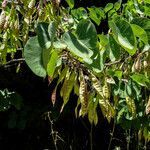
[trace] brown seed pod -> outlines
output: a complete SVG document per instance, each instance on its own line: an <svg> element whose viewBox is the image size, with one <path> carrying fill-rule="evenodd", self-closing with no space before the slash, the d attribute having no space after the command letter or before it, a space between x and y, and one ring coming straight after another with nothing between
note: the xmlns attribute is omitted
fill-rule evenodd
<svg viewBox="0 0 150 150"><path fill-rule="evenodd" d="M16 34L19 32L19 20L17 18L14 23L14 30Z"/></svg>
<svg viewBox="0 0 150 150"><path fill-rule="evenodd" d="M4 11L2 11L0 15L0 29L3 29L4 23L5 25L6 16Z"/></svg>
<svg viewBox="0 0 150 150"><path fill-rule="evenodd" d="M147 103L145 111L147 116L149 113L150 115L150 97L149 95L149 99Z"/></svg>
<svg viewBox="0 0 150 150"><path fill-rule="evenodd" d="M31 0L29 4L28 3L28 8L31 9L33 9L35 5L35 0Z"/></svg>
<svg viewBox="0 0 150 150"><path fill-rule="evenodd" d="M9 26L9 16L6 16L6 18L3 28L5 31Z"/></svg>
<svg viewBox="0 0 150 150"><path fill-rule="evenodd" d="M143 62L143 66L145 70L146 69L148 68L148 63L145 59Z"/></svg>
<svg viewBox="0 0 150 150"><path fill-rule="evenodd" d="M139 72L141 69L141 61L140 57L138 57L135 63L134 67L135 71Z"/></svg>

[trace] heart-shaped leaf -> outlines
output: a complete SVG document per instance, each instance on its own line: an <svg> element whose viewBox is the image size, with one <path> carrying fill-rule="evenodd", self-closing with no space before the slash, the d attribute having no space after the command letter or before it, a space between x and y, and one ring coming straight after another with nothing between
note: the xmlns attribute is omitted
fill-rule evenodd
<svg viewBox="0 0 150 150"><path fill-rule="evenodd" d="M26 44L24 50L24 54L25 60L27 64L33 72L37 75L41 77L45 77L46 75L46 70L44 68L42 60L42 49L39 44L37 36L35 37L31 37Z"/></svg>

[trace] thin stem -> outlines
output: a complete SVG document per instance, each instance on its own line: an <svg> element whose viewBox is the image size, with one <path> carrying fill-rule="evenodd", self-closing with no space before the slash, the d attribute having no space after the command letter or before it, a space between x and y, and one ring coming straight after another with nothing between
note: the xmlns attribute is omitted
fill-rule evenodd
<svg viewBox="0 0 150 150"><path fill-rule="evenodd" d="M115 129L115 119L113 125L113 126L111 134L110 140L108 148L108 150L110 150L112 141L113 139L113 137Z"/></svg>
<svg viewBox="0 0 150 150"><path fill-rule="evenodd" d="M90 137L90 150L93 150L93 123L91 124Z"/></svg>
<svg viewBox="0 0 150 150"><path fill-rule="evenodd" d="M55 150L58 150L57 143L57 136L53 128L53 122L50 117L50 112L47 113L47 114L50 124L51 131L52 139L54 144Z"/></svg>
<svg viewBox="0 0 150 150"><path fill-rule="evenodd" d="M147 140L145 140L144 146L144 150L147 150Z"/></svg>
<svg viewBox="0 0 150 150"><path fill-rule="evenodd" d="M130 148L130 132L131 130L129 128L129 132L127 136L127 150L131 149Z"/></svg>

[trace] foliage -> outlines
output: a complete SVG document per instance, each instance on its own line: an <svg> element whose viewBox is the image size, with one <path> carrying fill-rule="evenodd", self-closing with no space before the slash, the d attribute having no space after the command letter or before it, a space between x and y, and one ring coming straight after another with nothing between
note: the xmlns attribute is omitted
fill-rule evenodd
<svg viewBox="0 0 150 150"><path fill-rule="evenodd" d="M150 4L148 0L144 1L138 0L129 0L124 4L120 1L114 3L109 3L103 8L94 7L86 8L74 8L74 0L67 0L69 7L66 9L60 6L58 1L45 2L27 1L12 2L12 5L3 6L0 18L1 38L2 36L0 53L1 55L1 64L5 64L7 53L11 53L12 60L16 51L23 47L23 55L27 64L34 73L39 76L45 78L47 75L50 84L54 78L58 78L56 86L51 97L53 105L55 105L56 97L56 92L58 85L62 85L60 93L63 99L63 104L60 113L68 102L72 91L78 96L78 104L76 107L76 116L83 116L87 115L91 123L96 125L98 121L97 106L101 109L103 115L110 123L112 118L116 124L120 124L125 129L129 131L131 127L137 129L139 133L139 140L143 135L146 141L150 141L150 122L149 118L150 110L149 98L150 78L150 18ZM102 20L107 20L109 27L108 33L98 33L94 24L99 25ZM38 6L34 7L36 3Z"/></svg>

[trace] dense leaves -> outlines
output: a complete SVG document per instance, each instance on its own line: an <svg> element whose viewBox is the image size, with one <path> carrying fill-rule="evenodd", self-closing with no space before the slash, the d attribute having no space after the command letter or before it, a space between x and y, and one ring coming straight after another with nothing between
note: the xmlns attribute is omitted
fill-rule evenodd
<svg viewBox="0 0 150 150"><path fill-rule="evenodd" d="M28 12L26 16L24 14L22 17L23 22L20 22L22 40L20 41L15 39L20 39L20 33L17 25L4 28L4 23L8 12L2 11L0 17L0 26L3 39L1 40L0 59L0 64L6 64L6 59L7 53L11 53L12 57L16 50L23 45L24 50L23 52L25 61L32 71L37 75L44 78L47 76L50 84L55 77L57 80L57 84L53 90L51 97L51 101L55 106L58 86L61 86L60 94L63 100L63 103L60 112L61 112L70 99L71 92L78 96L78 103L75 109L77 116L87 116L90 122L91 123L96 125L98 122L97 108L99 108L104 116L110 123L113 118L116 124L120 124L124 129L129 130L132 126L140 132L147 142L150 138L149 131L149 101L150 75L150 23L149 14L150 10L148 1L137 1L129 0L123 6L121 1L114 3L109 3L103 8L99 7L79 8L74 8L75 2L74 0L66 0L69 6L68 10L60 6L58 1L47 2L47 5L43 6L43 4L39 3L38 14L31 11ZM104 19L109 25L108 31L104 33L98 33L96 29L95 25L100 25ZM35 2L27 4L23 2L25 6L24 11L28 8L30 10L34 9ZM19 20L17 15L12 15L10 23ZM137 120L139 121L139 125L134 124ZM12 38L10 37L10 33L12 33ZM30 32L34 34L29 35Z"/></svg>

